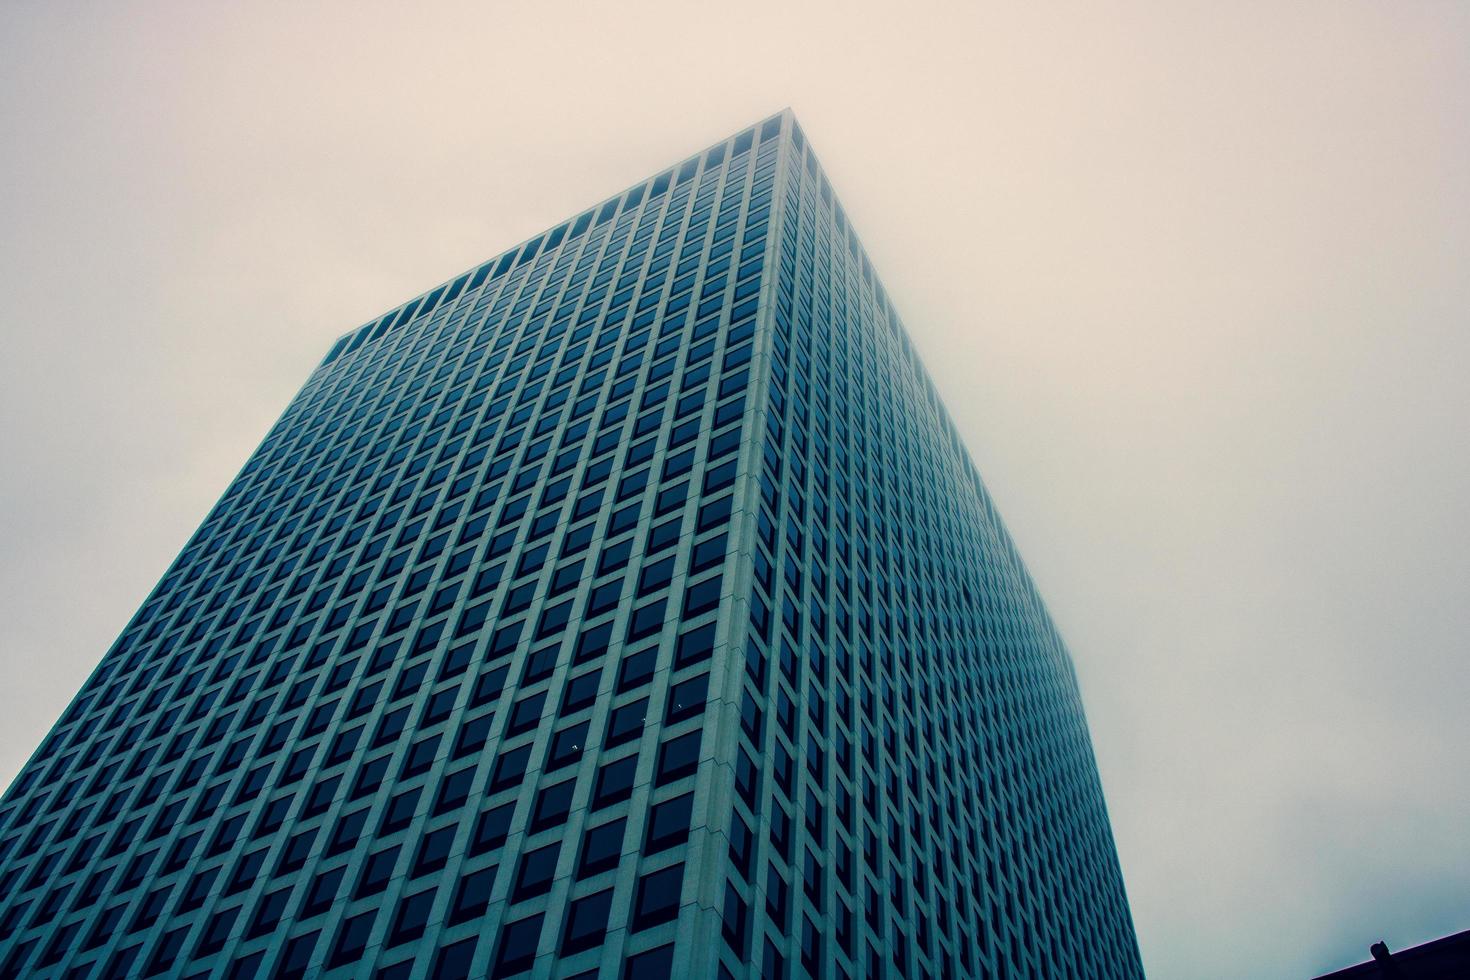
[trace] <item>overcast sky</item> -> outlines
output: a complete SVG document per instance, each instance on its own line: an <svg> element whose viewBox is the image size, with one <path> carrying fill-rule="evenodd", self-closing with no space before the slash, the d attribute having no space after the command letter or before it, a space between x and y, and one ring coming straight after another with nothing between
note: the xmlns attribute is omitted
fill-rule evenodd
<svg viewBox="0 0 1470 980"><path fill-rule="evenodd" d="M1361 960L1379 937L1398 949L1470 925L1470 156L1470 4L1325 2L981 7L522 3L495 5L9 3L0 6L0 782L6 785L336 335L786 104L795 108L905 320L1074 653L1146 967L1154 978L1301 978Z"/></svg>

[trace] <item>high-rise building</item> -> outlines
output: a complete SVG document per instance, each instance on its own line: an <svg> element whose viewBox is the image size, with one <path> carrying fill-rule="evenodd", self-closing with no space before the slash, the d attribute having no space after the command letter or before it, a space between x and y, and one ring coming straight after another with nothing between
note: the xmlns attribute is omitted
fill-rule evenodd
<svg viewBox="0 0 1470 980"><path fill-rule="evenodd" d="M359 327L334 345L83 687L0 804L0 973L7 977L486 977L1140 977L1141 968L1071 662L957 434L794 117L782 112Z"/></svg>

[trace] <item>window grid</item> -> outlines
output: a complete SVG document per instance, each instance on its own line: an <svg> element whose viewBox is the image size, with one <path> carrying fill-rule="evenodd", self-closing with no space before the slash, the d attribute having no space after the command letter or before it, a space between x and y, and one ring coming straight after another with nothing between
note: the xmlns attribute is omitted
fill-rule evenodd
<svg viewBox="0 0 1470 980"><path fill-rule="evenodd" d="M0 804L0 975L361 976L603 975L926 976L1140 976L1137 953L1069 658L956 432L794 118L786 111L374 319L336 342L100 664Z"/></svg>

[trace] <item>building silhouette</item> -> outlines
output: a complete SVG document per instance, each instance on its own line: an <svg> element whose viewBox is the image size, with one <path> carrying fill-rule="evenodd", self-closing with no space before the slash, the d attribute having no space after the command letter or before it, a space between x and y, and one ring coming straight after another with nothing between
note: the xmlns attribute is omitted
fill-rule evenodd
<svg viewBox="0 0 1470 980"><path fill-rule="evenodd" d="M1141 967L1071 662L968 455L795 118L786 111L736 135L352 331L332 347L56 724L0 804L0 975L7 977L511 977L1141 977Z"/></svg>
<svg viewBox="0 0 1470 980"><path fill-rule="evenodd" d="M1320 976L1316 980L1463 980L1470 975L1470 931L1464 931L1393 953L1383 941L1370 945L1371 960Z"/></svg>

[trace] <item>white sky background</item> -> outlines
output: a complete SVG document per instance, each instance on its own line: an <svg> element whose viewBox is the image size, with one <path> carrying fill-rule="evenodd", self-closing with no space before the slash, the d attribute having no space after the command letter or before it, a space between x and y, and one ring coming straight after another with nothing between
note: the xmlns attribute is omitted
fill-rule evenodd
<svg viewBox="0 0 1470 980"><path fill-rule="evenodd" d="M1373 939L1397 948L1470 926L1470 512L1470 4L1329 2L979 7L540 3L446 6L5 3L0 16L0 784L8 782L336 335L786 104L795 108L901 312L1072 649L1079 672L1146 966L1153 978L1302 977L1364 959Z"/></svg>

